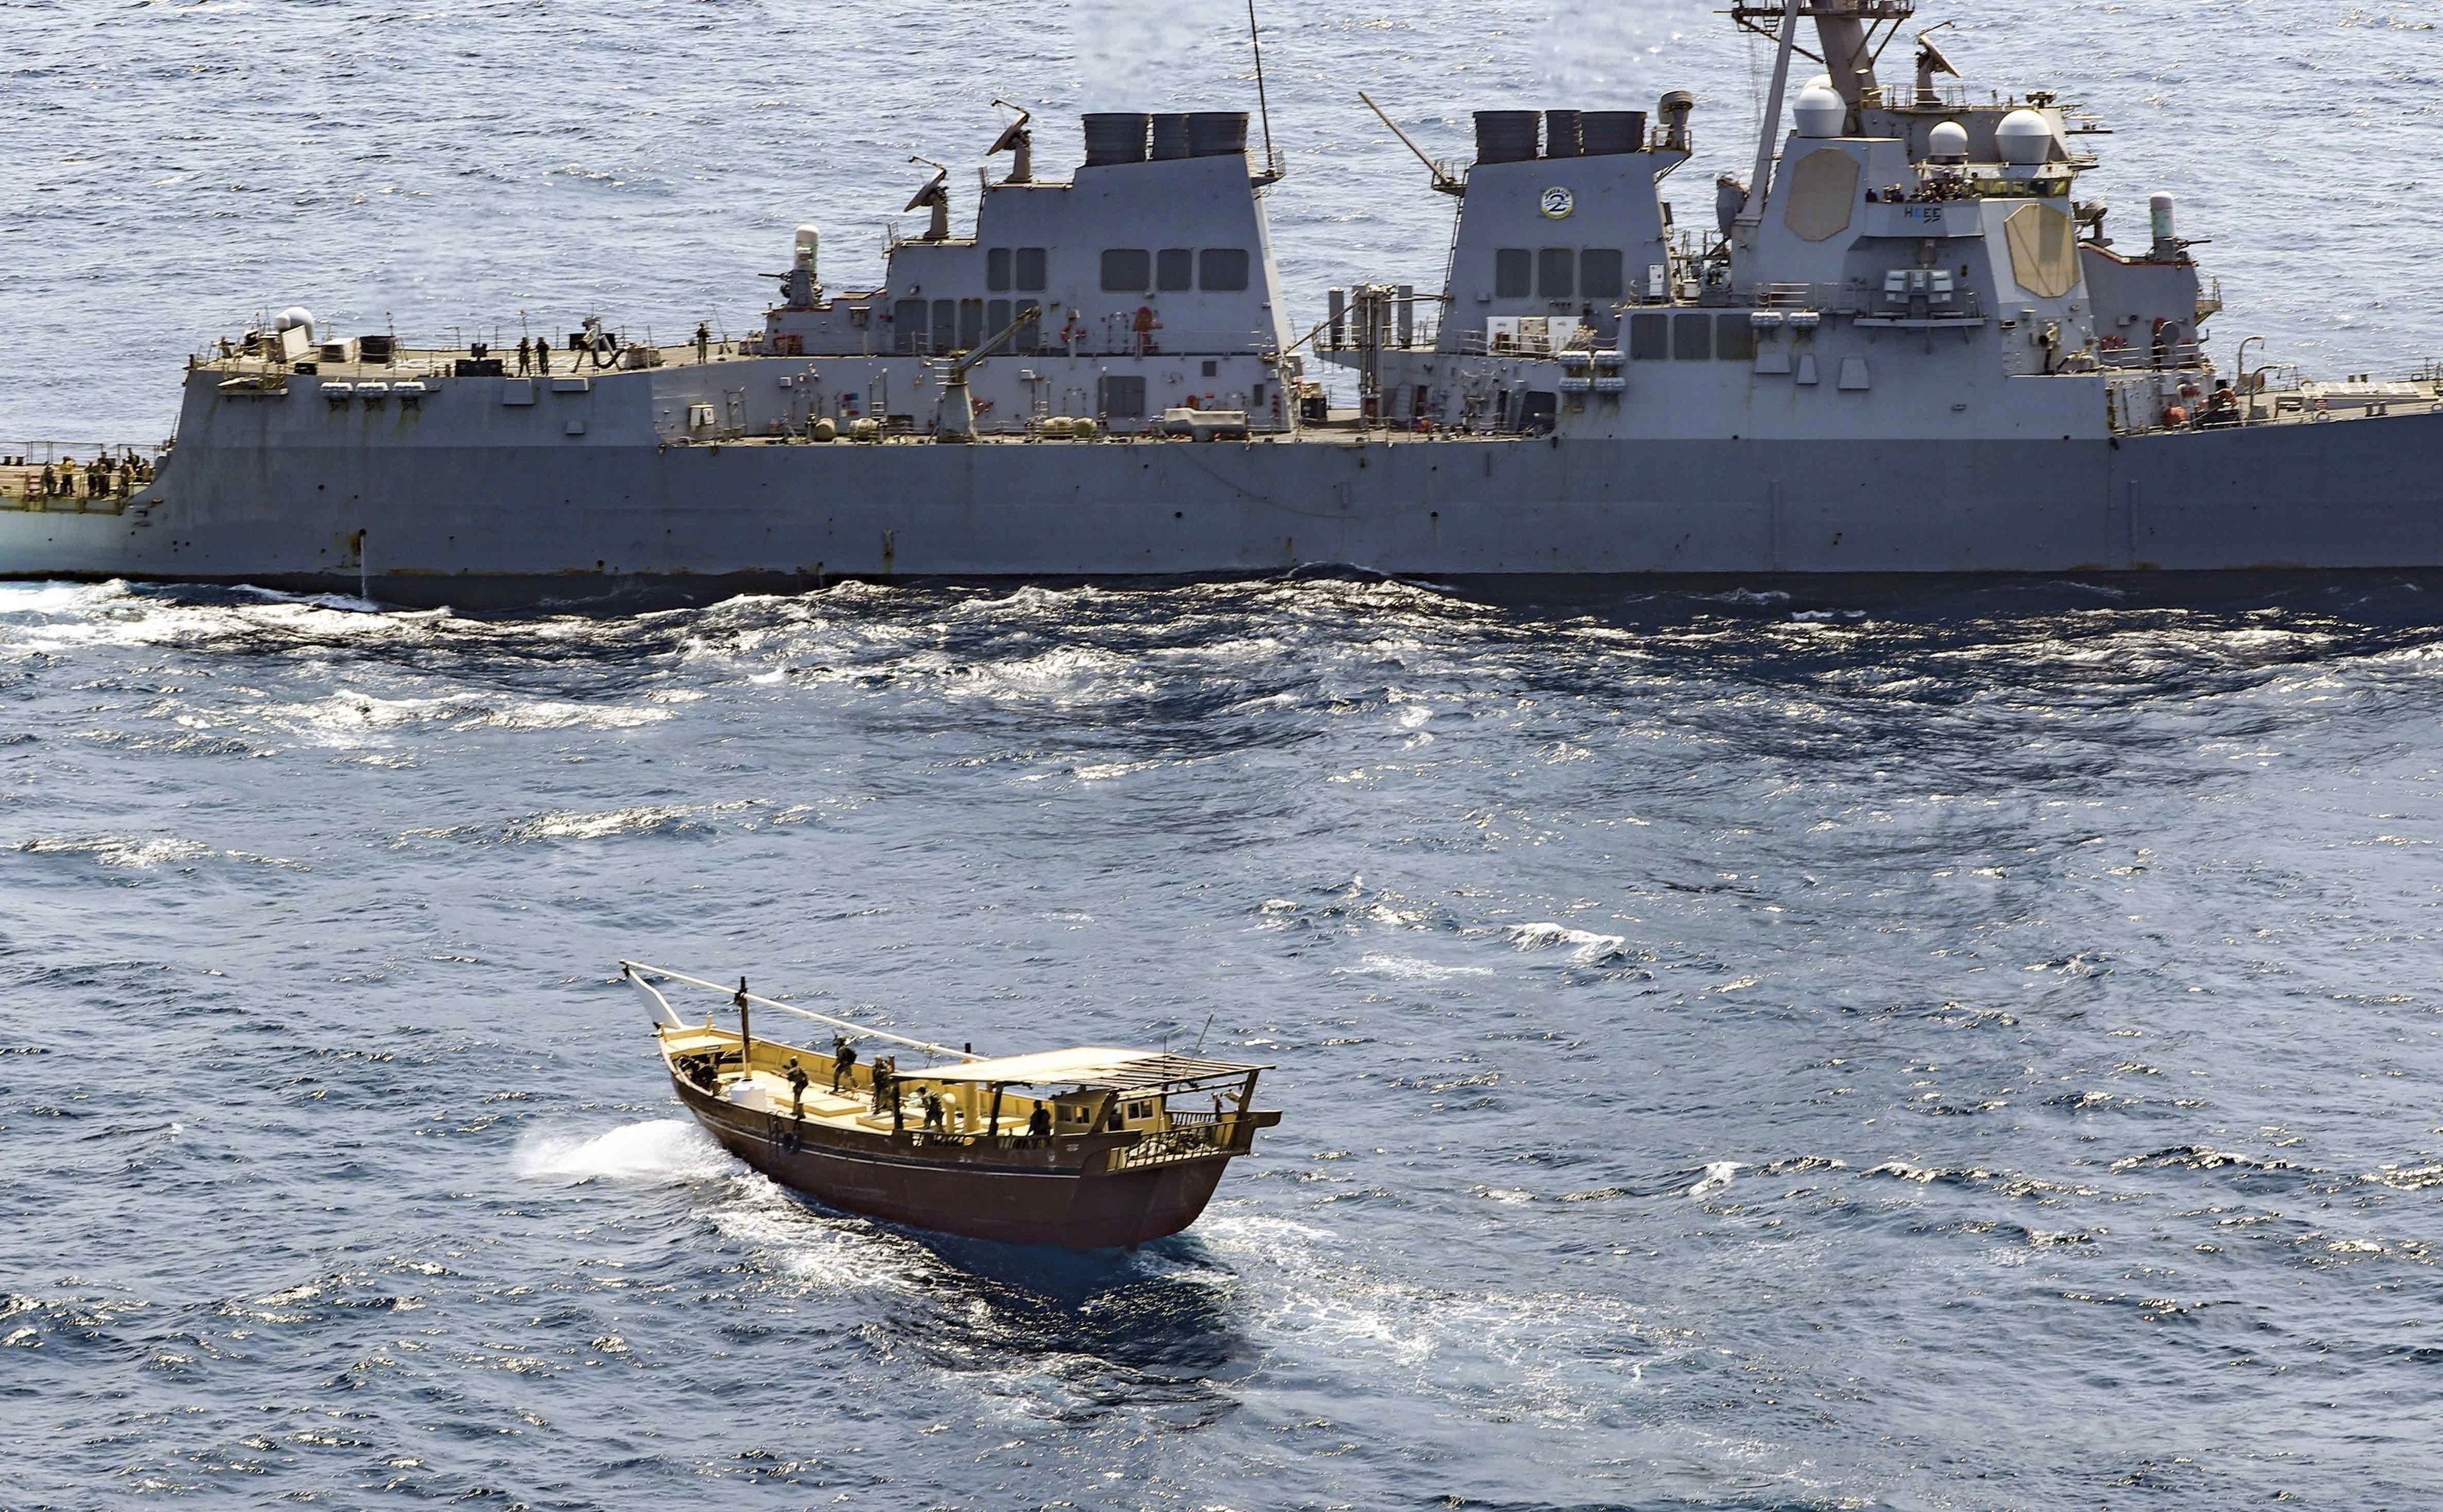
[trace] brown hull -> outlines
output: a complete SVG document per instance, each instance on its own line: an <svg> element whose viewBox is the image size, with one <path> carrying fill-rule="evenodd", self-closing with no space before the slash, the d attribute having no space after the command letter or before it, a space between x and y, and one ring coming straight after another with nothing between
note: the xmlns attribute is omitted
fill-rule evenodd
<svg viewBox="0 0 2443 1512"><path fill-rule="evenodd" d="M1114 1170L1128 1140L1124 1137L1088 1136L926 1142L923 1138L847 1131L736 1106L674 1077L675 1089L701 1124L733 1155L772 1179L839 1209L917 1228L1010 1244L1097 1248L1134 1246L1185 1229L1202 1213L1234 1151Z"/></svg>

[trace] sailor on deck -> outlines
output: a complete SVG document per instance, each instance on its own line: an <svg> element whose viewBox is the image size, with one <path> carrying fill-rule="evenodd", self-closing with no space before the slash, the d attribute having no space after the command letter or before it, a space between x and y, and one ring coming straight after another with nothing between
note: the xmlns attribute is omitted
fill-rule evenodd
<svg viewBox="0 0 2443 1512"><path fill-rule="evenodd" d="M854 1047L842 1035L835 1035L835 1070L831 1089L834 1094L838 1094L845 1080L853 1086L853 1070L857 1057Z"/></svg>
<svg viewBox="0 0 2443 1512"><path fill-rule="evenodd" d="M797 1058L793 1055L786 1063L785 1074L792 1092L792 1115L794 1120L802 1121L802 1098L810 1078Z"/></svg>

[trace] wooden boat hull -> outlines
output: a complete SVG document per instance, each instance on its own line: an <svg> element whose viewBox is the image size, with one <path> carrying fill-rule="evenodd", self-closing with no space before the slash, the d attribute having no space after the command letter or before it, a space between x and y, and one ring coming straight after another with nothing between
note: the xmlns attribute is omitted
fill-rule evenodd
<svg viewBox="0 0 2443 1512"><path fill-rule="evenodd" d="M1085 1248L1126 1248L1183 1230L1202 1214L1232 1156L1243 1152L1243 1134L1204 1154L1138 1165L1125 1164L1126 1139L1095 1135L960 1139L848 1131L724 1102L674 1075L673 1085L697 1120L729 1152L763 1175L836 1208L911 1227L1003 1243Z"/></svg>

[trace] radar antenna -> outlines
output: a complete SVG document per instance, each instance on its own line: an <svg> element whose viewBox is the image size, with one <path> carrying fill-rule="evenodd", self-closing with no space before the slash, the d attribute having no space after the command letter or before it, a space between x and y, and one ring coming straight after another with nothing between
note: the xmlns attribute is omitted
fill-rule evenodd
<svg viewBox="0 0 2443 1512"><path fill-rule="evenodd" d="M932 219L923 240L932 242L947 240L949 233L949 195L947 188L948 170L945 166L920 156L911 155L909 161L936 169L933 178L914 195L904 209L904 213L929 208Z"/></svg>
<svg viewBox="0 0 2443 1512"><path fill-rule="evenodd" d="M1934 33L1956 24L1948 20L1917 33L1916 39L1919 48L1916 58L1916 104L1922 108L1939 107L1941 100L1935 80L1938 76L1960 77L1959 71L1933 41Z"/></svg>
<svg viewBox="0 0 2443 1512"><path fill-rule="evenodd" d="M1003 129L986 152L987 157L1005 152L1013 154L1013 168L1004 182L1020 184L1032 182L1032 134L1029 128L1032 114L1023 107L997 98L991 104L1017 112L1018 118Z"/></svg>

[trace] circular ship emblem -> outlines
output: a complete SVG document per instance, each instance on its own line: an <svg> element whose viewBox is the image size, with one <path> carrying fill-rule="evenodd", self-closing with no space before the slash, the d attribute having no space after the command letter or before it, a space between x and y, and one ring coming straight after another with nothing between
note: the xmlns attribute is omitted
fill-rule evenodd
<svg viewBox="0 0 2443 1512"><path fill-rule="evenodd" d="M1574 199L1570 191L1563 187L1552 187L1543 191L1540 202L1541 212L1548 218L1558 220L1569 217L1574 209Z"/></svg>

